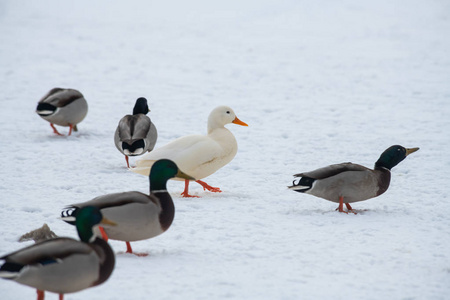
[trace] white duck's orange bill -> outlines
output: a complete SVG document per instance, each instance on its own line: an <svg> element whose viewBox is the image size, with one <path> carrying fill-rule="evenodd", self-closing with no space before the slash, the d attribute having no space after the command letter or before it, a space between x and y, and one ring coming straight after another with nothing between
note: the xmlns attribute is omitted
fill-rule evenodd
<svg viewBox="0 0 450 300"><path fill-rule="evenodd" d="M235 118L232 122L233 123L238 125L247 126L249 125L244 122L240 120L236 117Z"/></svg>

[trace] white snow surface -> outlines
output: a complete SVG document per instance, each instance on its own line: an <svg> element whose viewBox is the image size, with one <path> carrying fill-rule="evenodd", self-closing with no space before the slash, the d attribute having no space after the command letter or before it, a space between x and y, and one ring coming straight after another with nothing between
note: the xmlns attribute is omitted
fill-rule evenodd
<svg viewBox="0 0 450 300"><path fill-rule="evenodd" d="M46 223L59 235L78 238L74 228L57 218L67 204L86 201L102 194L134 190L148 193L148 178L127 171L124 156L114 147L113 134L120 118L131 112L136 98L143 96L149 100L150 116L160 133L156 148L186 134L206 133L206 120L212 108L228 104L249 127L227 125L238 141L239 149L234 161L204 180L224 193L210 193L194 182L190 190L201 199L181 199L184 183L170 180L168 187L176 206L176 217L169 231L153 239L132 243L134 251L150 253L146 258L123 253L126 244L111 240L116 255L116 266L110 280L99 286L65 296L68 299L450 299L450 208L449 203L450 143L450 4L447 0L313 1L276 0L240 1L173 0L165 1L48 1L1 0L0 5L0 79L2 91L0 117L0 195L1 256L32 243L18 243L19 236ZM293 174L347 161L371 167L383 151L393 144L421 148L393 169L391 186L383 196L354 204L358 215L336 213L337 204L288 190ZM48 123L34 113L38 100L53 87L80 89L89 103L89 113L72 137L54 135ZM1 299L35 299L36 290L7 280L0 280ZM47 299L57 299L57 294L47 293ZM57 127L65 135L69 128Z"/></svg>

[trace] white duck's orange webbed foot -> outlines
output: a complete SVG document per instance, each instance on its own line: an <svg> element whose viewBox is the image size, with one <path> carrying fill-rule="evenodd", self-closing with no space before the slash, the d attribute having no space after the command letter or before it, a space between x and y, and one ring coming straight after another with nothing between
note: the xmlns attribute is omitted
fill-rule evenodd
<svg viewBox="0 0 450 300"><path fill-rule="evenodd" d="M181 194L183 197L190 198L188 197L193 198L201 198L198 196L190 195L188 191L189 187L189 180L185 180L185 188L183 192Z"/></svg>
<svg viewBox="0 0 450 300"><path fill-rule="evenodd" d="M184 197L189 198L200 198L200 196L191 195L185 192L183 192L180 194Z"/></svg>
<svg viewBox="0 0 450 300"><path fill-rule="evenodd" d="M203 188L205 190L207 190L213 192L223 192L219 189L221 188L209 186L207 183L200 180L196 180L196 182L200 184Z"/></svg>

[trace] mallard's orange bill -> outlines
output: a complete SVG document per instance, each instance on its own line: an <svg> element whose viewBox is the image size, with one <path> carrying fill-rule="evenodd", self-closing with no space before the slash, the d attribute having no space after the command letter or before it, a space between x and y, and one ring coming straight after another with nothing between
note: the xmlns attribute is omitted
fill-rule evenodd
<svg viewBox="0 0 450 300"><path fill-rule="evenodd" d="M118 225L114 222L108 219L104 218L101 220L101 224L105 224L113 226L114 226Z"/></svg>
<svg viewBox="0 0 450 300"><path fill-rule="evenodd" d="M421 148L418 147L414 147L416 148L406 148L406 156L407 156L412 153L417 151Z"/></svg>

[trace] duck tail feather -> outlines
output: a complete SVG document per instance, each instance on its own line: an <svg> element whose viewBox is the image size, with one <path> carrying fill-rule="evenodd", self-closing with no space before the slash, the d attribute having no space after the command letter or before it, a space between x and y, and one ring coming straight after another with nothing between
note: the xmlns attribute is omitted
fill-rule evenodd
<svg viewBox="0 0 450 300"><path fill-rule="evenodd" d="M296 183L296 180L294 180L292 186L288 186L288 188L294 191L303 193L311 189L313 184L316 179L308 177L304 176L306 177L300 177L300 178Z"/></svg>
<svg viewBox="0 0 450 300"><path fill-rule="evenodd" d="M74 206L68 206L70 207L66 207L61 213L61 219L66 222L72 225L75 225L76 216L78 212L79 208Z"/></svg>

